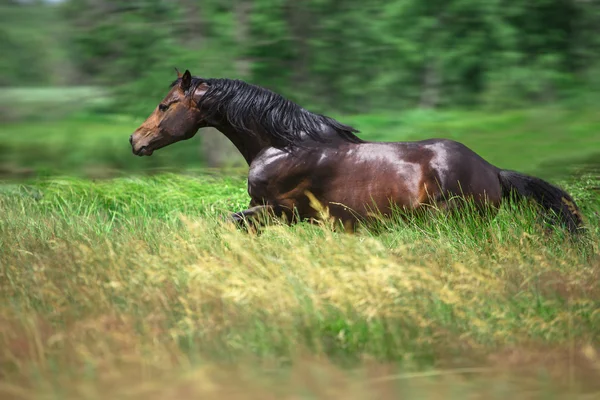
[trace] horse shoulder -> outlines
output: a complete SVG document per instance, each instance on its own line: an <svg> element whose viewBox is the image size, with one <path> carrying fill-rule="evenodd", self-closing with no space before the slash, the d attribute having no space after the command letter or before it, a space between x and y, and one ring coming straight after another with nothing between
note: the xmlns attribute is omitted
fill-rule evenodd
<svg viewBox="0 0 600 400"><path fill-rule="evenodd" d="M248 177L248 181L260 181L268 178L274 171L274 165L282 161L289 155L284 151L274 147L269 147L257 155L257 156L252 162L249 168Z"/></svg>

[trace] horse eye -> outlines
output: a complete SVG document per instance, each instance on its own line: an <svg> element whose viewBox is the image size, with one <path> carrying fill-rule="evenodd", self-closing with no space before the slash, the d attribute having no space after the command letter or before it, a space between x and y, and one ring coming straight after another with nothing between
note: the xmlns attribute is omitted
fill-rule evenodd
<svg viewBox="0 0 600 400"><path fill-rule="evenodd" d="M160 111L164 112L170 107L167 105L163 104L159 104L158 108L159 108Z"/></svg>

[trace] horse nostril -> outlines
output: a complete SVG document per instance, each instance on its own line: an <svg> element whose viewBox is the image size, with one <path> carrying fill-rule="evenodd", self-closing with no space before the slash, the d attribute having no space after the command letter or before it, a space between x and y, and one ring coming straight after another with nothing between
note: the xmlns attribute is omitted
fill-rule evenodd
<svg viewBox="0 0 600 400"><path fill-rule="evenodd" d="M130 145L134 144L133 143L133 135L130 135L129 140Z"/></svg>

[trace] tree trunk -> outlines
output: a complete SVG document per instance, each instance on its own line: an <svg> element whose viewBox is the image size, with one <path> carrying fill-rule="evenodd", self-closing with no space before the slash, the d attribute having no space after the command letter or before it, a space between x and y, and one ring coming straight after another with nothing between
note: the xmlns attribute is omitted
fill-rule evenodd
<svg viewBox="0 0 600 400"><path fill-rule="evenodd" d="M251 61L245 54L245 52L249 43L250 32L249 19L252 8L252 0L239 0L235 7L234 12L236 19L235 35L238 46L238 57L236 61L236 70L241 79L246 79L250 77L251 73Z"/></svg>
<svg viewBox="0 0 600 400"><path fill-rule="evenodd" d="M185 19L183 37L185 44L194 47L203 45L205 37L205 24L202 12L199 9L198 1L190 0L183 0L182 4L186 14Z"/></svg>
<svg viewBox="0 0 600 400"><path fill-rule="evenodd" d="M297 55L292 65L292 83L299 93L304 93L311 92L306 88L310 81L309 78L308 66L310 53L310 49L308 40L310 35L310 13L305 3L297 0L289 0L286 4L286 12L287 20L292 37L294 47L297 51Z"/></svg>
<svg viewBox="0 0 600 400"><path fill-rule="evenodd" d="M213 168L219 168L231 165L244 165L245 161L237 149L222 133L213 128L203 129L202 136L202 150L204 158L208 167ZM244 53L249 43L249 17L252 7L252 0L238 0L234 7L234 13L236 20L235 34L239 55L235 62L237 74L240 79L248 79L251 74L251 60L246 57Z"/></svg>
<svg viewBox="0 0 600 400"><path fill-rule="evenodd" d="M428 38L425 41L429 47L425 63L425 67L423 75L423 83L420 103L420 107L429 109L434 108L439 104L441 95L442 73L440 69L440 56L436 50L444 48L443 42L440 33L444 30L446 17L443 10L436 16L434 26L427 34Z"/></svg>
<svg viewBox="0 0 600 400"><path fill-rule="evenodd" d="M426 63L423 79L423 89L421 94L420 105L421 108L435 108L439 102L440 82L439 73L437 68L435 59L431 59Z"/></svg>

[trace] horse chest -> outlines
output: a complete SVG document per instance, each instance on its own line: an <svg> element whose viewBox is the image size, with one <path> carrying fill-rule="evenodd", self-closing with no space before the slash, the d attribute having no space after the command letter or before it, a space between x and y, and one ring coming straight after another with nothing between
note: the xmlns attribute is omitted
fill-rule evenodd
<svg viewBox="0 0 600 400"><path fill-rule="evenodd" d="M248 174L248 190L251 197L256 198L269 198L269 188L275 176L277 175L281 168L282 162L289 155L280 149L272 148L268 148L263 152L251 163Z"/></svg>

